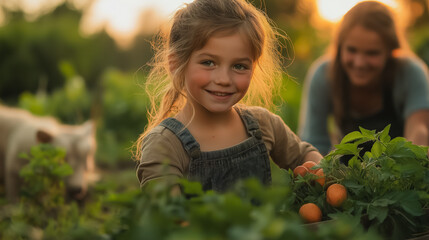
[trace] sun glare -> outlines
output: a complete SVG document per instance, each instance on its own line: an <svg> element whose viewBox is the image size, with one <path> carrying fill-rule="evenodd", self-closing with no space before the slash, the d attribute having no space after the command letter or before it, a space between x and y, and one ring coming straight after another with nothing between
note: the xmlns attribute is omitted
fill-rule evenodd
<svg viewBox="0 0 429 240"><path fill-rule="evenodd" d="M172 13L183 4L187 2L191 2L191 0L125 0L120 1L114 0L95 0L89 9L85 14L81 23L83 33L90 34L97 32L104 28L118 43L124 47L129 46L138 31L143 31L146 29L140 29L146 27L153 28L162 22L162 20ZM150 14L150 17L141 16L143 14Z"/></svg>
<svg viewBox="0 0 429 240"><path fill-rule="evenodd" d="M359 2L362 2L362 0L317 0L317 6L320 17L330 22L338 22L346 12L356 4ZM397 1L393 0L380 0L379 2L385 3L385 4L390 6L397 9L398 5Z"/></svg>
<svg viewBox="0 0 429 240"><path fill-rule="evenodd" d="M81 9L83 13L81 21L81 30L83 34L89 35L105 29L109 35L113 37L119 45L125 47L130 46L134 38L138 32L151 32L156 31L161 23L176 10L186 3L192 2L194 0L88 0L41 0L35 1L31 0L9 1L0 1L0 25L5 22L2 8L13 10L21 9L25 12L27 19L34 19L41 14L48 12L56 6L67 1L75 6L76 9ZM362 0L308 0L316 4L318 13L315 17L321 24L325 21L319 21L320 18L332 23L338 22L349 9ZM398 4L399 0L378 0L398 10Z"/></svg>

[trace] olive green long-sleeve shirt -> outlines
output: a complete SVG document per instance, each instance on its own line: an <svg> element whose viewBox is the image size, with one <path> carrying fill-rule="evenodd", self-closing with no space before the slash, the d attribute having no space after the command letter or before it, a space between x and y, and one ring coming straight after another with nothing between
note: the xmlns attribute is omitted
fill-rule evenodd
<svg viewBox="0 0 429 240"><path fill-rule="evenodd" d="M187 177L190 158L183 147L181 142L172 131L162 126L157 126L147 135L143 142L140 162L137 168L137 176L140 182L141 186L152 180L157 180L161 179L174 181L180 178ZM249 107L245 107L257 120L262 134L262 138L272 161L280 167L284 169L293 168L303 163L305 155L311 151L318 151L313 146L306 142L301 141L297 135L288 127L278 115L272 113L265 108L257 107Z"/></svg>

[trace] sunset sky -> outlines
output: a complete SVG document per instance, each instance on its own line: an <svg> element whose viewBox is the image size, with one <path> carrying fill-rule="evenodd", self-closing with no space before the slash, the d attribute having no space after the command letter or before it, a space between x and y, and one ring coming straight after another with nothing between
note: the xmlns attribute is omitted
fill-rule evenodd
<svg viewBox="0 0 429 240"><path fill-rule="evenodd" d="M67 0L70 3L77 9L83 9L83 17L81 23L81 29L83 34L91 34L99 31L103 29L116 40L124 45L129 44L137 32L142 30L152 31L157 28L160 23L173 13L176 9L193 0L92 0ZM29 20L37 18L37 16L50 11L66 0L19 0L20 1L0 1L1 5L8 9L22 9L28 16ZM330 22L336 22L340 20L344 13L348 11L351 7L362 0L303 0L306 1L311 1L316 3L320 17ZM379 0L395 8L399 8L397 0ZM4 17L0 11L0 24Z"/></svg>

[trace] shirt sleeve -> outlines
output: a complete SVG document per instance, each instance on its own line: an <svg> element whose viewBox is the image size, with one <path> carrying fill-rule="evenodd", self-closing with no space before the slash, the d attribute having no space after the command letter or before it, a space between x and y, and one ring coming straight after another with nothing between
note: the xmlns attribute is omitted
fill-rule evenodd
<svg viewBox="0 0 429 240"><path fill-rule="evenodd" d="M293 168L303 163L304 158L307 153L311 151L318 151L310 144L303 141L286 125L281 117L263 108L260 108L253 112L254 116L258 118L264 141L271 158L279 167L284 169Z"/></svg>
<svg viewBox="0 0 429 240"><path fill-rule="evenodd" d="M182 148L179 142L176 141L165 133L166 130L158 132L150 133L144 140L141 152L141 158L137 168L137 175L141 188L150 181L156 180L167 181L172 183L176 183L178 179L183 177L185 168L182 159L186 159L185 151L178 151Z"/></svg>
<svg viewBox="0 0 429 240"><path fill-rule="evenodd" d="M404 70L401 73L397 79L397 85L401 87L395 87L396 93L396 98L403 98L403 109L402 113L404 119L407 119L410 115L416 111L423 109L429 109L429 84L428 69L424 62L412 59L410 59L405 62Z"/></svg>
<svg viewBox="0 0 429 240"><path fill-rule="evenodd" d="M331 148L331 143L328 131L328 117L331 111L332 111L329 84L327 78L327 73L328 61L322 59L315 62L311 68L304 82L304 87L300 111L299 129L298 133L302 140L308 142L318 149L323 155L328 153Z"/></svg>
<svg viewBox="0 0 429 240"><path fill-rule="evenodd" d="M274 138L274 143L273 148L270 155L275 163L280 167L286 169L290 168L294 169L296 166L300 165L304 162L304 158L307 153L311 151L317 151L317 149L307 142L301 140L284 122L279 116L276 115L271 118L273 128Z"/></svg>

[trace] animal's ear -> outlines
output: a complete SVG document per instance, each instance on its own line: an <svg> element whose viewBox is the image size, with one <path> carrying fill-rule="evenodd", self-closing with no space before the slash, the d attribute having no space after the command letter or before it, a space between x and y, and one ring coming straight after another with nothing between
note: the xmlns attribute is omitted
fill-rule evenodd
<svg viewBox="0 0 429 240"><path fill-rule="evenodd" d="M36 138L38 142L43 143L48 143L52 142L53 138L53 135L50 133L44 130L38 130L36 134Z"/></svg>

